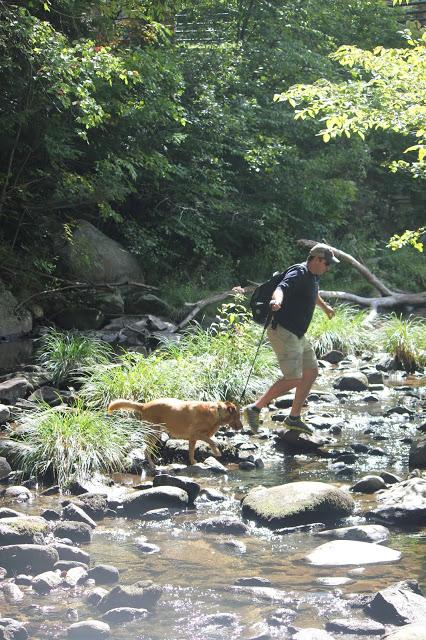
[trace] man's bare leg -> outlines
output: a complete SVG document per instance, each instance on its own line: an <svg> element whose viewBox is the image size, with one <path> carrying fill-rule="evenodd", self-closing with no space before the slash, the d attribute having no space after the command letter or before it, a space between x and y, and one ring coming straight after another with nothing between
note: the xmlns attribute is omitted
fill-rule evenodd
<svg viewBox="0 0 426 640"><path fill-rule="evenodd" d="M300 416L301 410L310 391L314 382L318 375L318 369L307 369L303 371L303 375L296 387L296 391L290 413L290 416Z"/></svg>
<svg viewBox="0 0 426 640"><path fill-rule="evenodd" d="M253 405L259 409L261 409L266 406L276 398L286 393L295 387L296 387L302 382L303 378L287 379L283 377L275 382ZM309 389L307 394L309 393Z"/></svg>

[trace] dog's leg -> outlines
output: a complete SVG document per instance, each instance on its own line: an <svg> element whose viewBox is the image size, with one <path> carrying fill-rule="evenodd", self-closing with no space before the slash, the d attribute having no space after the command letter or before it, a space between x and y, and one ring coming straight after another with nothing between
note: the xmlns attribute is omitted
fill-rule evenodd
<svg viewBox="0 0 426 640"><path fill-rule="evenodd" d="M190 440L189 441L189 461L190 465L196 464L195 455L194 457L196 442L197 441L192 439Z"/></svg>
<svg viewBox="0 0 426 640"><path fill-rule="evenodd" d="M160 433L154 433L147 438L145 453L146 460L148 464L149 469L153 472L155 472L156 466L151 454L151 451L155 450L156 443L157 443L160 437Z"/></svg>
<svg viewBox="0 0 426 640"><path fill-rule="evenodd" d="M221 457L222 454L217 445L212 439L206 436L207 437L199 437L199 439L200 439L208 444L212 450L214 456L217 457Z"/></svg>

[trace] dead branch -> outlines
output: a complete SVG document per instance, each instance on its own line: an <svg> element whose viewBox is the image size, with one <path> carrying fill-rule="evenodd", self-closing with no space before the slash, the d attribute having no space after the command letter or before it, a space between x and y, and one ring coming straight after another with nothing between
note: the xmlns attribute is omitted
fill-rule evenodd
<svg viewBox="0 0 426 640"><path fill-rule="evenodd" d="M332 298L344 300L363 306L368 306L377 311L378 307L389 308L401 305L421 305L426 303L426 292L414 293L407 292L401 293L390 289L367 268L358 261L352 256L334 247L331 247L336 257L348 263L352 266L373 286L378 290L381 296L377 297L370 297L360 296L352 293L340 291L320 291L320 295L324 298ZM310 248L316 244L316 241L304 239L300 239L297 244Z"/></svg>
<svg viewBox="0 0 426 640"><path fill-rule="evenodd" d="M178 324L174 331L175 332L179 331L189 323L202 309L210 304L216 303L224 300L230 296L235 296L236 293L248 293L254 290L255 286L248 286L244 288L238 287L239 291L233 290L226 291L214 295L208 298L192 303L186 302L184 306L191 306L193 307L189 314Z"/></svg>

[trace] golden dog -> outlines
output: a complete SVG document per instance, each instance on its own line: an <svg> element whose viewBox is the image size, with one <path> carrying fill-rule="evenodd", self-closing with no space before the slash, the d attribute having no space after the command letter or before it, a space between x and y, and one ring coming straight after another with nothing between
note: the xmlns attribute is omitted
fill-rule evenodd
<svg viewBox="0 0 426 640"><path fill-rule="evenodd" d="M189 464L195 464L194 453L197 439L206 442L212 450L214 455L218 457L222 454L215 443L211 438L222 424L228 424L234 429L239 430L243 428L238 408L232 403L219 401L215 402L185 401L171 398L164 398L144 403L140 403L122 399L118 399L111 402L108 407L108 413L122 409L135 412L141 420L154 424L161 430L165 431L173 438L180 438L189 440ZM146 454L150 467L155 467L148 450Z"/></svg>

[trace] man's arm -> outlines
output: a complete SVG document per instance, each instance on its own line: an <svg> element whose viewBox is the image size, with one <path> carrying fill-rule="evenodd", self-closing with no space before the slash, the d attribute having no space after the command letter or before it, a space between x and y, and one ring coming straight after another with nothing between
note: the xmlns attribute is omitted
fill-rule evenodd
<svg viewBox="0 0 426 640"><path fill-rule="evenodd" d="M283 301L284 293L281 287L279 285L274 291L272 295L270 303L269 303L272 311L278 311L281 307Z"/></svg>
<svg viewBox="0 0 426 640"><path fill-rule="evenodd" d="M319 294L317 296L316 305L320 307L328 317L330 320L335 314L335 313L334 309L323 300Z"/></svg>

